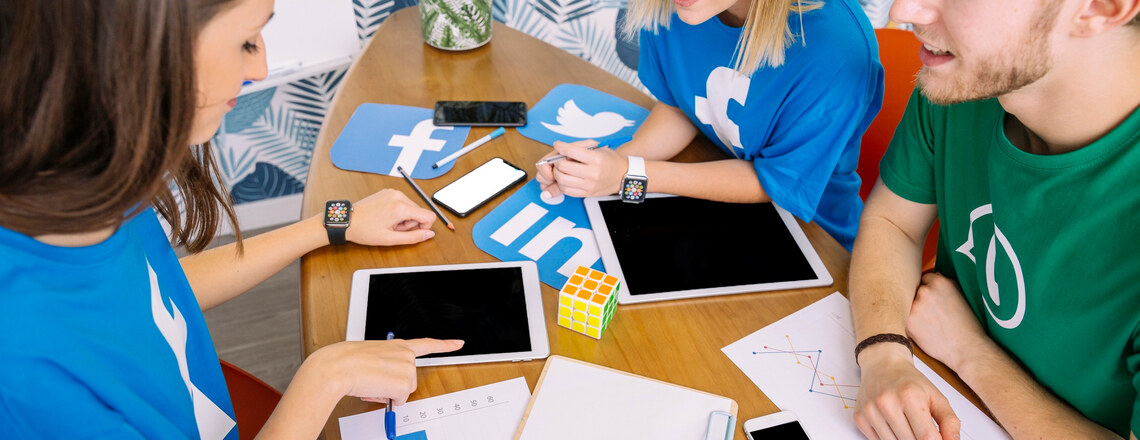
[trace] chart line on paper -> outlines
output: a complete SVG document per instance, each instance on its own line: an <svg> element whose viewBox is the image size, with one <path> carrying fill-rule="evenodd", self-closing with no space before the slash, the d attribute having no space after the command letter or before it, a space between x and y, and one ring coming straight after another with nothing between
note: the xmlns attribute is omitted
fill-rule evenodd
<svg viewBox="0 0 1140 440"><path fill-rule="evenodd" d="M843 390L853 391L858 389L860 385L844 384L839 384L834 376L820 370L822 354L822 349L810 350L796 350L790 335L784 335L788 348L784 349L767 345L762 346L762 351L753 351L752 355L790 355L795 364L812 371L808 392L838 399L842 404L844 409L854 409L853 405L856 400L849 391L845 397ZM824 391L834 389L834 392ZM817 385L821 389L816 389Z"/></svg>

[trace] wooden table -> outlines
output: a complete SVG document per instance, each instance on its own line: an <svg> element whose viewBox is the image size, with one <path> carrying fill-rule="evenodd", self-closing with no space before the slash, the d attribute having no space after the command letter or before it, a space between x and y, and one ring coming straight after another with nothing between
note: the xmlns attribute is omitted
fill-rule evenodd
<svg viewBox="0 0 1140 440"><path fill-rule="evenodd" d="M335 169L329 158L329 149L359 104L384 103L431 108L436 100L518 100L532 106L556 85L570 83L586 85L648 108L654 101L622 80L576 57L496 22L490 44L467 52L446 52L425 45L420 36L418 9L406 8L389 17L347 75L319 134L306 186L301 216L321 214L325 199L357 200L383 188L397 188L414 200L420 200L406 183L398 178ZM556 326L556 289L541 285L551 352L729 397L739 403L737 438L744 438L741 421L778 410L719 349L835 291L846 289L849 253L814 223L803 228L835 280L834 286L619 306L605 336L598 341ZM301 267L301 313L305 356L326 345L344 340L352 272L365 268L498 261L474 246L471 233L473 226L513 191L499 197L467 218L450 217L457 227L453 234L437 222L435 239L414 246L375 248L353 245L322 248L303 257ZM409 399L414 400L524 376L533 389L545 362L544 361L419 368L419 388ZM532 164L550 149L509 129L505 135L456 160L455 169L441 178L418 181L428 194L494 156L500 156L515 164ZM380 408L353 398L342 399L325 427L326 438L339 439L338 417ZM677 160L694 161L722 157L716 149L701 137ZM490 132L491 128L474 128L467 139L476 139ZM533 165L524 167L533 178Z"/></svg>

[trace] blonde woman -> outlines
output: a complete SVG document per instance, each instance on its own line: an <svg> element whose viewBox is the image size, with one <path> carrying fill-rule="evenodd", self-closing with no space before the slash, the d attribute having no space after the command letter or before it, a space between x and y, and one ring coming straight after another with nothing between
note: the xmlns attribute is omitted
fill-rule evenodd
<svg viewBox="0 0 1140 440"><path fill-rule="evenodd" d="M795 0L630 0L626 33L640 32L639 78L657 100L647 119L630 142L617 149L586 150L594 142L556 143L554 151L572 158L539 167L538 178L546 192L580 197L623 193L623 198L636 202L638 181L650 191L728 202L754 203L772 201L805 221L815 221L850 250L863 204L858 196L860 180L856 172L860 138L880 108L884 82L874 32L856 0L799 1ZM728 154L725 160L691 164L668 162L700 132Z"/></svg>

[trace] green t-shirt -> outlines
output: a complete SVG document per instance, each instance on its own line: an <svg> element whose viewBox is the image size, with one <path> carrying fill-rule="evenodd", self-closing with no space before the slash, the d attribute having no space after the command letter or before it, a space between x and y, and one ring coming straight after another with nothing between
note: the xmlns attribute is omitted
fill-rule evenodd
<svg viewBox="0 0 1140 440"><path fill-rule="evenodd" d="M894 193L915 203L936 204L940 226L936 271L958 280L965 296L984 329L1042 384L1089 418L1127 438L1130 431L1140 433L1140 290L1140 110L1136 111L1110 133L1089 146L1067 153L1047 156L1028 153L1012 145L1002 129L1007 114L996 99L945 106L934 105L915 92L880 166L882 180Z"/></svg>

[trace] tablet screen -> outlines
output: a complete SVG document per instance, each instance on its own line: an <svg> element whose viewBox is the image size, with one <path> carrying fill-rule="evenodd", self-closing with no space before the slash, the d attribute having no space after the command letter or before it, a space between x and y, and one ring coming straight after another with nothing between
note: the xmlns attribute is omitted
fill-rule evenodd
<svg viewBox="0 0 1140 440"><path fill-rule="evenodd" d="M422 356L434 357L526 352L532 349L529 333L522 269L517 267L369 274L367 312L364 335L365 340L384 340L390 330L400 339L430 338L445 339L461 339L465 341L463 348L455 352Z"/></svg>
<svg viewBox="0 0 1140 440"><path fill-rule="evenodd" d="M687 290L817 279L817 275L778 213L771 203L751 204L733 204L682 197L652 198L641 204L625 203L619 200L602 200L597 203L603 216L624 278L630 287L632 296Z"/></svg>

